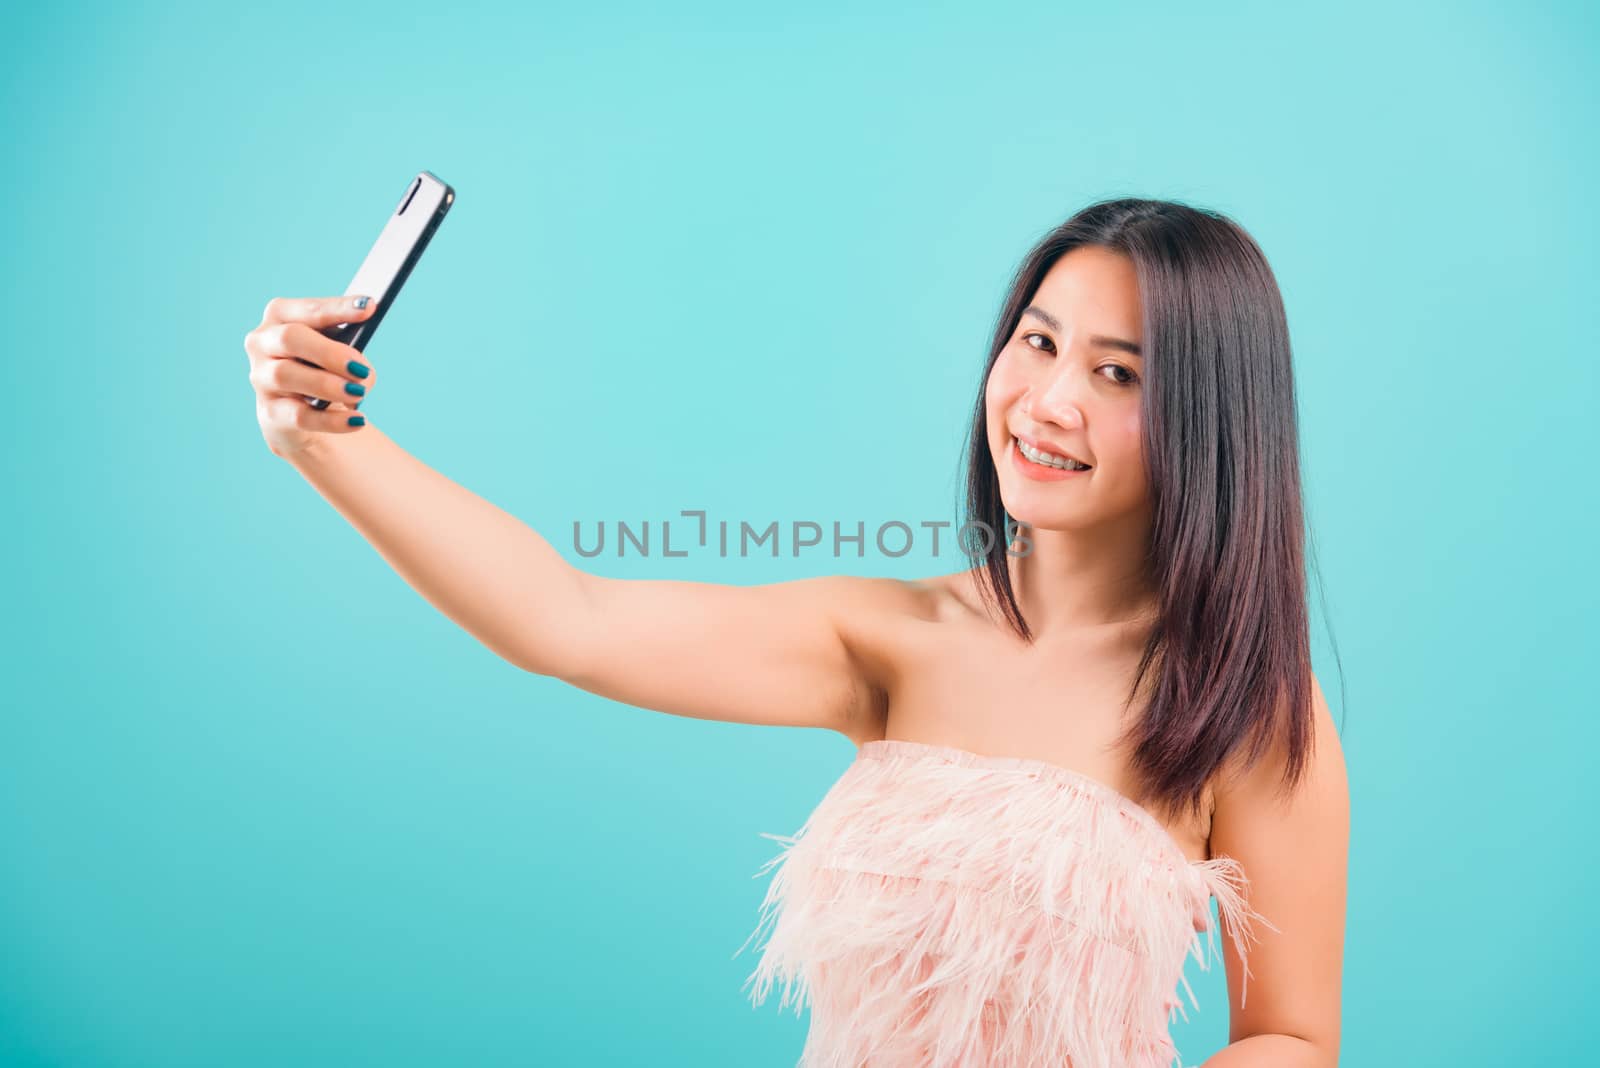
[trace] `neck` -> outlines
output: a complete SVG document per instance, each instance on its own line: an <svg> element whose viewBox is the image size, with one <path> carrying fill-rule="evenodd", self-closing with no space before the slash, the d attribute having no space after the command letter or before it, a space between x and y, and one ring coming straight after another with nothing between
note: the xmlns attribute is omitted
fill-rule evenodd
<svg viewBox="0 0 1600 1068"><path fill-rule="evenodd" d="M1014 594L1036 639L1092 627L1101 627L1153 617L1157 602L1145 558L1146 528L1130 523L1119 526L1060 530L1029 528L1024 532L1032 543L1027 555L1008 557Z"/></svg>

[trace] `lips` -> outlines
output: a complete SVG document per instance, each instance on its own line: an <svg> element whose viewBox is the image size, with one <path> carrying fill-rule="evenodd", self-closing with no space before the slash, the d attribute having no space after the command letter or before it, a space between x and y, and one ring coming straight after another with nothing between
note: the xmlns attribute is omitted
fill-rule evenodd
<svg viewBox="0 0 1600 1068"><path fill-rule="evenodd" d="M1061 446L1042 440L1019 434L1013 434L1017 439L1026 444L1035 451L1049 453L1055 456L1071 460L1089 466L1086 461L1074 455Z"/></svg>
<svg viewBox="0 0 1600 1068"><path fill-rule="evenodd" d="M1050 483L1075 482L1088 479L1092 471L1086 468L1059 467L1037 463L1027 459L1022 450L1026 446L1014 437L1009 439L1006 451L1009 457L1008 462L1019 475L1035 483Z"/></svg>

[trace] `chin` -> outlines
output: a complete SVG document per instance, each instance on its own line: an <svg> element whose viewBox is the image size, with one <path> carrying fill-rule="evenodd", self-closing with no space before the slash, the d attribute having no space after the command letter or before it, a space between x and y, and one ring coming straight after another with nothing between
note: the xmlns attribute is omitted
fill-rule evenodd
<svg viewBox="0 0 1600 1068"><path fill-rule="evenodd" d="M1054 508L1043 506L1037 501L1028 501L1022 495L1002 493L1002 499L1007 515L1011 521L1027 525L1037 530L1062 530L1071 529L1082 525L1082 517L1070 514L1058 506Z"/></svg>
<svg viewBox="0 0 1600 1068"><path fill-rule="evenodd" d="M1025 525L1034 531L1068 531L1076 529L1082 526L1082 522L1060 515L1020 515L1007 509L1012 522Z"/></svg>

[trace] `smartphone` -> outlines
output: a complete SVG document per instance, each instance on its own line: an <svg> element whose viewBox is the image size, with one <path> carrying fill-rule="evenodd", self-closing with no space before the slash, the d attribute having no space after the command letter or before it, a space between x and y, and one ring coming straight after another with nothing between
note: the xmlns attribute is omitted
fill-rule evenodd
<svg viewBox="0 0 1600 1068"><path fill-rule="evenodd" d="M453 188L431 173L424 170L413 179L345 291L345 296L366 295L376 300L376 309L366 320L356 323L340 323L321 331L324 335L363 351L456 198ZM321 398L304 396L308 404L319 409L326 409L331 402ZM310 366L317 366L309 361L299 360Z"/></svg>

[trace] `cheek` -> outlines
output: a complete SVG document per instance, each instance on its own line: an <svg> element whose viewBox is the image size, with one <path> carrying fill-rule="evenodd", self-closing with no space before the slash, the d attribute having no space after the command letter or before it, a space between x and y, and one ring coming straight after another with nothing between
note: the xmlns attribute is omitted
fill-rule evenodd
<svg viewBox="0 0 1600 1068"><path fill-rule="evenodd" d="M987 417L991 424L1002 417L1008 404L1008 387L1004 374L997 365L986 381L984 394Z"/></svg>
<svg viewBox="0 0 1600 1068"><path fill-rule="evenodd" d="M1124 440L1133 454L1137 455L1140 450L1142 421L1140 410L1137 405L1132 405L1122 416L1120 430Z"/></svg>
<svg viewBox="0 0 1600 1068"><path fill-rule="evenodd" d="M1139 406L1133 405L1127 411L1119 414L1116 424L1117 430L1117 452L1122 461L1121 466L1130 477L1143 480L1142 435L1142 421Z"/></svg>
<svg viewBox="0 0 1600 1068"><path fill-rule="evenodd" d="M986 403L990 411L1002 413L1017 397L1020 392L1021 384L1005 353L1002 353L991 370L986 383L985 391Z"/></svg>

